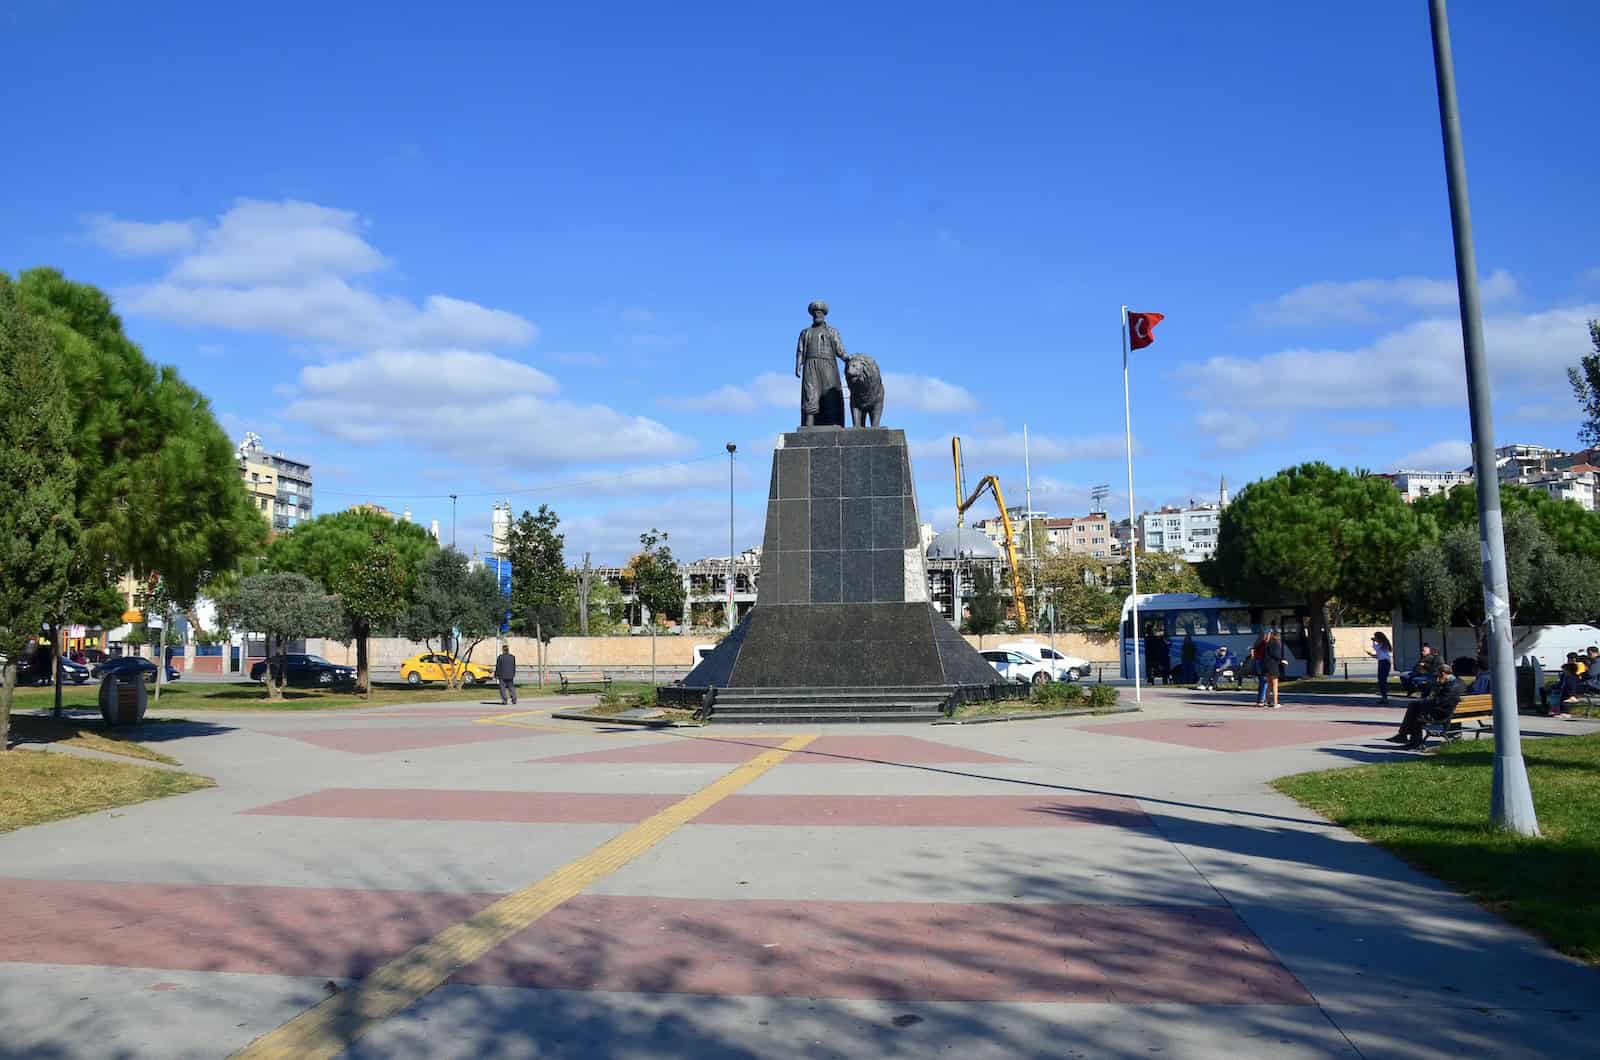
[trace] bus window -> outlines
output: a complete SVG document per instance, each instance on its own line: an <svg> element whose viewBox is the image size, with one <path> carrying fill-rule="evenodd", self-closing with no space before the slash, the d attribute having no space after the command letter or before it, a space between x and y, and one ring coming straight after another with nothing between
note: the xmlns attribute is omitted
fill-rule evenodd
<svg viewBox="0 0 1600 1060"><path fill-rule="evenodd" d="M1218 628L1217 632L1224 635L1231 634L1249 634L1254 632L1248 609L1224 609L1217 612Z"/></svg>
<svg viewBox="0 0 1600 1060"><path fill-rule="evenodd" d="M1200 636L1209 635L1213 632L1211 622L1213 612L1196 610L1177 611L1173 615L1173 631L1175 636L1195 635Z"/></svg>

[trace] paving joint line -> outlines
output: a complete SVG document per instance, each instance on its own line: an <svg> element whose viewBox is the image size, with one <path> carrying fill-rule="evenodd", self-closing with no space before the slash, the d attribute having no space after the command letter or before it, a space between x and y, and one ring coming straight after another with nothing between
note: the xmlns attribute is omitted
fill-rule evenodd
<svg viewBox="0 0 1600 1060"><path fill-rule="evenodd" d="M818 737L814 734L793 736L777 747L767 748L718 779L534 883L500 899L468 919L449 926L406 953L383 964L351 988L325 1000L232 1054L235 1060L310 1060L337 1056L382 1021L391 1018L445 983L452 975L656 845L701 814L755 780Z"/></svg>

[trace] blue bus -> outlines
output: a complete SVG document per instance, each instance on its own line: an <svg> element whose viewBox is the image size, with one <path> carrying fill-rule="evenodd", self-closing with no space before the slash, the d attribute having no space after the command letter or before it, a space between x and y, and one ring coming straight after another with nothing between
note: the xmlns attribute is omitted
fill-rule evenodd
<svg viewBox="0 0 1600 1060"><path fill-rule="evenodd" d="M1167 678L1189 684L1212 669L1217 649L1225 644L1242 667L1251 647L1270 628L1281 632L1287 662L1284 677L1302 677L1308 674L1309 610L1305 605L1253 606L1230 600L1187 593L1139 594L1138 599L1141 678L1152 684ZM1121 614L1121 676L1133 679L1132 595L1125 600ZM1183 658L1185 640L1193 643L1193 672L1184 673ZM1325 658L1332 661L1331 643L1325 646ZM1157 658L1150 659L1149 646L1157 646ZM1161 642L1167 647L1162 658Z"/></svg>

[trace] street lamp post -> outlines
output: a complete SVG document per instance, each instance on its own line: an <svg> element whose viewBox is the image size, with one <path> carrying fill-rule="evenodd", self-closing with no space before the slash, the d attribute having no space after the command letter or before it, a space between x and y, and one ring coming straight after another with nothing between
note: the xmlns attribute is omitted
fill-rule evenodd
<svg viewBox="0 0 1600 1060"><path fill-rule="evenodd" d="M1540 834L1521 750L1507 573L1488 375L1485 355L1466 175L1445 0L1430 0L1429 7L1459 296L1479 520L1493 705L1495 753L1492 778L1491 819L1496 825L1516 833L1533 836Z"/></svg>
<svg viewBox="0 0 1600 1060"><path fill-rule="evenodd" d="M730 632L735 626L737 613L734 593L736 570L734 523L734 456L737 448L735 443L730 442L725 445L729 458L729 569L727 576L728 608L727 620Z"/></svg>
<svg viewBox="0 0 1600 1060"><path fill-rule="evenodd" d="M452 522L451 526L452 532L452 549L456 548L456 510L457 494L453 493L449 495L452 502Z"/></svg>

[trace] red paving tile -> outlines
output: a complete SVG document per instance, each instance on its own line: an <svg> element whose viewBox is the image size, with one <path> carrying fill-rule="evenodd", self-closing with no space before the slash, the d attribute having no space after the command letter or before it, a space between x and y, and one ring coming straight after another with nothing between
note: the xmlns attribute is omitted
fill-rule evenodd
<svg viewBox="0 0 1600 1060"><path fill-rule="evenodd" d="M1229 909L1218 907L688 900L580 895L456 975L454 982L569 990L917 1001L1162 1002L1229 1004L1310 1004L1306 991Z"/></svg>
<svg viewBox="0 0 1600 1060"><path fill-rule="evenodd" d="M693 822L702 825L902 827L1048 827L1084 825L1142 829L1152 827L1149 819L1134 800L1110 796L1041 797L1031 796L838 796L740 794L721 801ZM640 821L683 798L676 794L622 794L420 789L338 789L324 790L243 811L253 815L405 820L543 823L631 823Z"/></svg>
<svg viewBox="0 0 1600 1060"><path fill-rule="evenodd" d="M1110 796L1055 797L1019 796L874 796L838 796L738 794L719 803L693 821L697 825L751 825L909 827L1040 827L1095 825L1128 828L1151 828L1151 821L1134 800Z"/></svg>
<svg viewBox="0 0 1600 1060"><path fill-rule="evenodd" d="M1202 717L1161 719L1100 725L1081 729L1085 733L1130 737L1196 748L1227 752L1245 751L1358 738L1368 738L1388 732L1394 723L1383 720L1298 720L1279 717L1261 718Z"/></svg>
<svg viewBox="0 0 1600 1060"><path fill-rule="evenodd" d="M271 735L291 738L328 749L360 754L376 754L484 742L530 738L537 734L532 730L500 726L472 726L430 727L393 726L358 728L292 730L271 731Z"/></svg>
<svg viewBox="0 0 1600 1060"><path fill-rule="evenodd" d="M635 823L682 799L683 795L627 794L424 789L369 789L333 788L244 811L256 815L377 819L543 823Z"/></svg>
<svg viewBox="0 0 1600 1060"><path fill-rule="evenodd" d="M917 737L892 735L823 736L784 760L784 765L843 765L880 762L893 764L1012 763L1015 759ZM536 762L559 762L691 764L736 763L747 761L763 750L783 742L784 736L681 737L642 746L620 745L599 750L537 759Z"/></svg>
<svg viewBox="0 0 1600 1060"><path fill-rule="evenodd" d="M361 976L447 927L471 916L498 897L490 895L342 889L59 881L3 880L0 888L24 915L0 918L0 961L337 977Z"/></svg>

